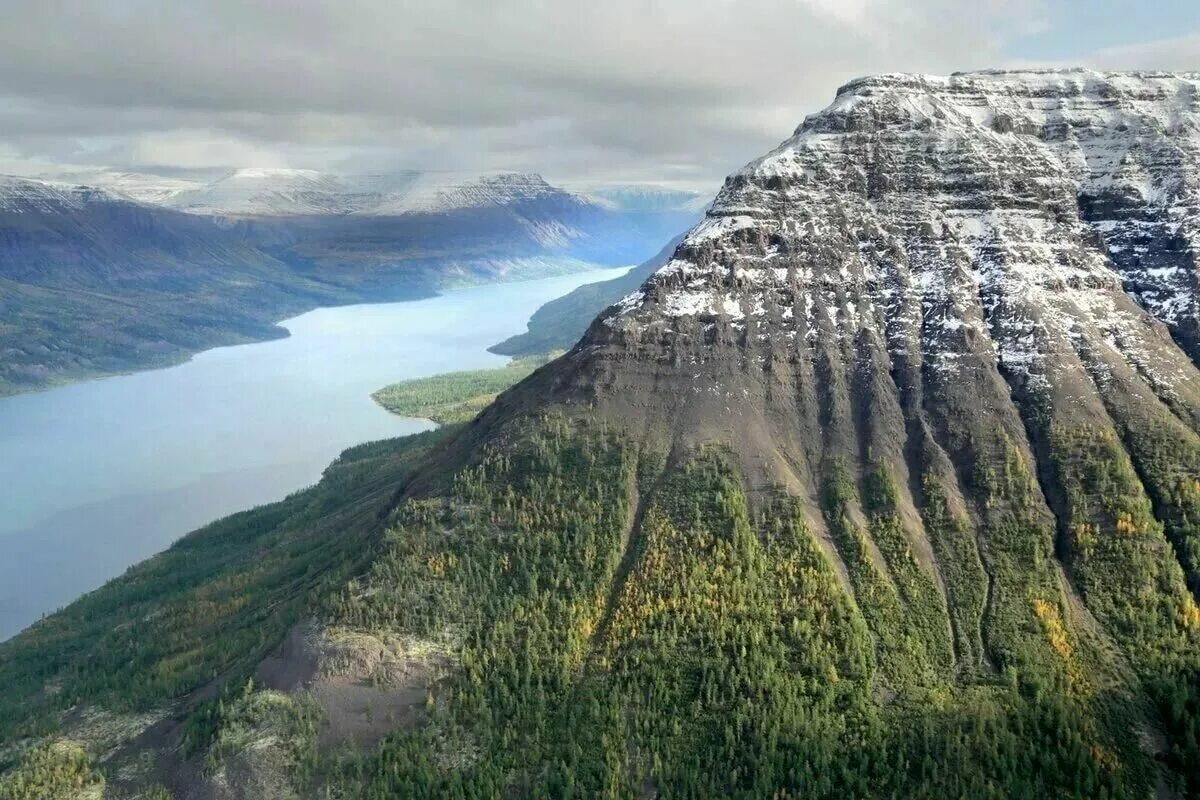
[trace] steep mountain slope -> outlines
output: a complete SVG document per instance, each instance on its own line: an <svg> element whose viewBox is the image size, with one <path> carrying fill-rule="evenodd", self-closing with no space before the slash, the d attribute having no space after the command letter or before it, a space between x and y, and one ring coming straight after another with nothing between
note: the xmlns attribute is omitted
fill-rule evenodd
<svg viewBox="0 0 1200 800"><path fill-rule="evenodd" d="M349 570L282 551L272 570L331 580L288 607L294 628L273 621L260 638L223 648L188 637L178 614L131 613L127 624L79 633L88 597L0 648L0 735L8 796L61 779L152 797L970 797L1200 797L1200 609L1196 606L1200 468L1200 372L1190 356L1200 76L1064 71L880 77L853 82L776 150L729 178L709 213L640 289L607 310L568 354L537 371L406 469L376 528L355 541ZM278 602L227 595L255 574L245 554L193 573L194 599L242 621ZM97 595L157 596L139 571ZM119 713L129 733L96 744L95 721ZM93 668L93 653L113 653L111 673ZM144 719L178 719L179 729L148 726Z"/></svg>
<svg viewBox="0 0 1200 800"><path fill-rule="evenodd" d="M0 176L0 220L3 232L3 277L22 282L41 283L59 282L95 286L112 281L130 281L150 273L169 274L188 261L226 262L234 269L260 265L261 255L223 231L209 220L167 211L101 189Z"/></svg>
<svg viewBox="0 0 1200 800"><path fill-rule="evenodd" d="M728 181L708 219L689 235L671 263L593 327L580 352L574 390L620 399L626 393L608 381L672 380L677 398L655 423L678 427L675 418L703 419L705 428L760 435L776 457L764 476L810 486L828 460L881 461L900 476L914 478L948 458L961 471L986 453L980 444L1002 432L1039 475L1062 484L1045 492L1067 535L1075 466L1060 450L1104 439L1104 457L1137 469L1161 512L1186 570L1194 577L1196 545L1174 486L1156 484L1168 440L1178 448L1176 469L1191 469L1200 386L1188 352L1194 347L1196 168L1200 154L1194 78L1049 73L970 75L951 78L883 77L849 84L830 109L806 121L793 138Z"/></svg>

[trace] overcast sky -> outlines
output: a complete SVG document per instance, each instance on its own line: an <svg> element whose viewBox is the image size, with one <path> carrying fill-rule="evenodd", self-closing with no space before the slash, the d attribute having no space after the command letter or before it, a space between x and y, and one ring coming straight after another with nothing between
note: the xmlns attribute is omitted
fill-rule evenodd
<svg viewBox="0 0 1200 800"><path fill-rule="evenodd" d="M82 0L0 0L0 169L26 172L54 164L90 164L151 172L281 165L352 172L400 168L532 170L559 181L652 181L711 188L722 176L784 139L804 116L828 104L838 86L856 75L893 71L932 72L1026 64L1075 64L1108 68L1200 69L1200 2L1193 0L534 0Z"/></svg>

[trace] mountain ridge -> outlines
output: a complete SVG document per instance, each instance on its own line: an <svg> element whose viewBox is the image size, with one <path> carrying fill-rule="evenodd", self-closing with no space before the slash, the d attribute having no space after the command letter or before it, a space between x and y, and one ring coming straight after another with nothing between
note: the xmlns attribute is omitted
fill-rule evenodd
<svg viewBox="0 0 1200 800"><path fill-rule="evenodd" d="M136 202L204 215L225 217L298 216L351 213L380 216L446 212L457 209L526 201L554 192L614 211L701 211L705 198L700 193L645 184L584 184L573 191L551 184L538 173L507 170L460 171L446 170L400 170L388 173L345 174L311 169L276 167L239 167L209 182L99 168L63 168L52 172L3 176L7 180L75 190L109 191Z"/></svg>

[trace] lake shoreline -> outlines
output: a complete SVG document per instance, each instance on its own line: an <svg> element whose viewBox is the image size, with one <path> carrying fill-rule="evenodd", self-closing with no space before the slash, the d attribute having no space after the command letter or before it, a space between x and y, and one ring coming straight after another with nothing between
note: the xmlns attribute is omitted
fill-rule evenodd
<svg viewBox="0 0 1200 800"><path fill-rule="evenodd" d="M424 300L325 307L282 320L289 337L204 350L180 365L82 381L45 391L18 394L0 400L0 484L7 488L0 526L0 639L90 590L195 529L226 515L274 501L312 484L340 452L355 445L429 430L438 423L422 417L396 416L370 397L391 382L452 372L502 368L508 359L488 352L487 346L524 326L534 309L578 285L619 274L619 268L450 290Z"/></svg>
<svg viewBox="0 0 1200 800"><path fill-rule="evenodd" d="M525 283L601 270L623 269L579 261L570 261L572 267L564 271L550 271L545 274L528 274L518 271L515 276L489 280L455 282L449 281L437 288L405 287L404 291L365 293L360 296L347 296L343 302L328 302L317 305L298 304L283 311L285 315L270 322L266 332L278 335L248 336L234 336L227 340L219 338L200 349L185 349L161 358L148 358L139 365L113 370L88 370L81 372L56 372L43 384L17 387L11 384L0 383L0 403L9 398L52 391L84 383L168 369L188 363L201 354L217 349L267 343L291 337L291 333L285 326L286 322L317 310L342 308L355 306L418 302L444 296L448 292L488 286ZM219 333L234 334L234 329L222 329Z"/></svg>

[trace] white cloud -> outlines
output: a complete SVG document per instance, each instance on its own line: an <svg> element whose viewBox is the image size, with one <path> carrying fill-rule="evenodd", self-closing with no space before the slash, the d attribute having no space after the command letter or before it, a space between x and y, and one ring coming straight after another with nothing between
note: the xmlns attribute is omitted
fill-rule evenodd
<svg viewBox="0 0 1200 800"><path fill-rule="evenodd" d="M27 3L9 11L0 32L0 99L0 142L28 159L121 161L121 166L245 164L254 161L323 168L401 166L532 168L563 179L620 176L710 183L777 143L807 114L828 104L837 86L858 75L889 71L941 72L1002 65L1007 42L1047 24L1043 0L611 0L605 4L578 0L295 0L284 5L272 0L107 0L68 0L56 3Z"/></svg>
<svg viewBox="0 0 1200 800"><path fill-rule="evenodd" d="M1096 68L1114 70L1146 70L1195 71L1200 70L1200 32L1187 35L1098 50L1086 59L1087 64Z"/></svg>
<svg viewBox="0 0 1200 800"><path fill-rule="evenodd" d="M287 165L280 151L275 148L260 146L220 132L187 129L134 135L127 143L127 162L135 164L153 166L172 166L187 169L199 169L241 164L252 164L265 167L281 167Z"/></svg>

